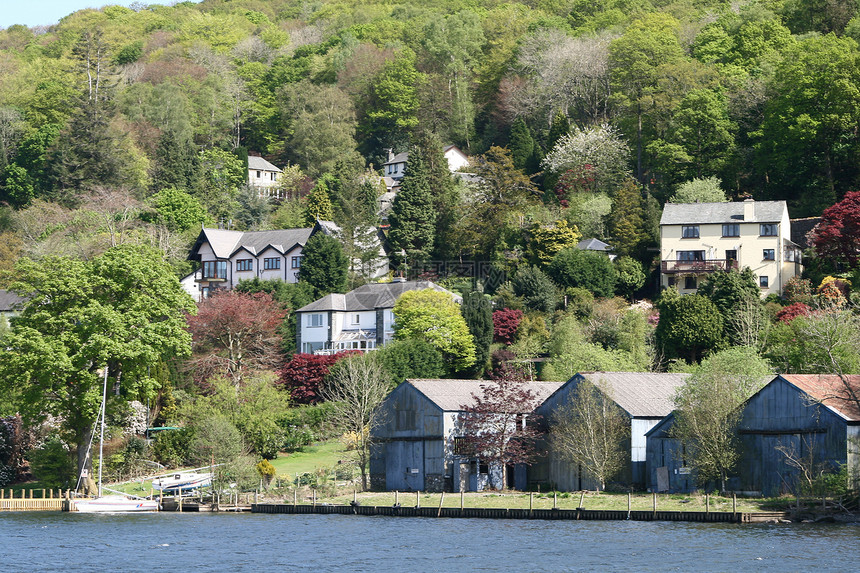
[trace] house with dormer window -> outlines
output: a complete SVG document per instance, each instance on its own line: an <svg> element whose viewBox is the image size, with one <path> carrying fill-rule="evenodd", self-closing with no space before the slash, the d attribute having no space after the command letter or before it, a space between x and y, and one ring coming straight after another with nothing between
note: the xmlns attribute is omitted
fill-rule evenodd
<svg viewBox="0 0 860 573"><path fill-rule="evenodd" d="M661 246L661 289L674 288L683 294L695 293L703 280L713 272L750 268L755 274L762 296L781 293L788 279L801 274L801 248L791 240L791 223L785 201L756 201L749 199L742 202L675 204L666 203L660 222Z"/></svg>
<svg viewBox="0 0 860 573"><path fill-rule="evenodd" d="M187 259L200 263L193 275L193 281L197 286L201 298L207 297L214 288L232 289L242 280L257 277L264 280L275 279L291 283L297 282L301 264L302 251L308 239L323 228L319 224L312 228L274 230L266 231L241 231L222 229L202 229Z"/></svg>

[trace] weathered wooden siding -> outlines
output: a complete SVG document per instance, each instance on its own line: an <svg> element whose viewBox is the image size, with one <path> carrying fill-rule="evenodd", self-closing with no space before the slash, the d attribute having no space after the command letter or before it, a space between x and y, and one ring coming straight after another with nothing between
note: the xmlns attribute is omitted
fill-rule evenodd
<svg viewBox="0 0 860 573"><path fill-rule="evenodd" d="M739 427L739 435L743 453L738 466L740 490L760 492L768 496L796 492L798 481L798 470L786 464L786 455L777 448L790 448L804 456L811 452L817 464L834 469L847 462L847 423L827 408L813 402L805 393L778 377L750 399L744 406Z"/></svg>
<svg viewBox="0 0 860 573"><path fill-rule="evenodd" d="M647 438L646 452L646 488L653 492L686 493L693 491L696 486L694 473L686 473L690 470L684 457L682 445L679 440L671 437L671 430L675 416L669 415L652 428ZM663 484L658 483L658 472L661 468L665 468L667 483Z"/></svg>
<svg viewBox="0 0 860 573"><path fill-rule="evenodd" d="M438 491L443 487L442 483L446 474L445 453L444 415L440 408L409 384L401 384L388 397L382 407L385 422L372 432L376 443L372 450L370 468L372 486L376 489Z"/></svg>

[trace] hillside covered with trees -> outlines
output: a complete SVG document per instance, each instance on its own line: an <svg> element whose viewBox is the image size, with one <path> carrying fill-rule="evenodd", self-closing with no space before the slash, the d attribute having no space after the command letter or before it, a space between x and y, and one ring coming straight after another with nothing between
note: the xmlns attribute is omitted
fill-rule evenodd
<svg viewBox="0 0 860 573"><path fill-rule="evenodd" d="M84 379L89 386L65 396L87 419L37 441L50 467L53 453L91 436L97 374L107 363L119 397L110 412L119 427L132 401L155 422L186 427L157 444L156 455L167 464L205 462L195 445L209 440L266 458L324 435L326 380L350 380L367 355L338 365L336 357L293 356L296 310L320 296L360 285L381 217L378 202L385 189L380 168L391 152L410 151L407 174L384 222L388 241L415 275L440 269L434 261L476 262L486 271L477 294L467 282L431 276L465 295L456 353L422 333L402 332L395 343L374 353L374 377L389 385L410 376L566 379L579 370L693 370L707 357L739 347L779 372L859 372L860 322L849 304L856 301L860 204L860 8L854 0L677 1L580 0L391 2L314 0L206 0L174 4L81 10L49 28L0 30L0 288L11 287L35 303L12 328L0 320L1 349L16 356L14 367L0 368L0 380L17 391L0 396L0 415L13 415L28 403L34 420L47 412L42 401L57 377L34 380L32 364L63 365L63 380ZM808 277L787 284L783 298L762 302L752 273L713 273L692 296L665 295L655 306L629 303L653 292L659 217L663 203L738 200L787 200L792 218L826 215L805 261ZM344 230L338 241L322 237L299 285L246 283L231 295L192 304L171 280L192 270L186 257L202 225L256 231L311 226L318 219L334 221ZM181 338L160 333L141 342L138 324L91 329L102 318L123 323L111 310L135 261L147 266L165 285L169 300L128 299L130 307L163 308ZM284 168L274 201L246 184L249 153ZM442 153L446 145L455 145L471 158L468 177L452 177ZM605 240L619 257L575 249L580 239ZM80 277L63 299L61 273ZM118 285L103 285L105 267ZM124 461L139 454L127 442ZM126 341L106 343L126 331Z"/></svg>

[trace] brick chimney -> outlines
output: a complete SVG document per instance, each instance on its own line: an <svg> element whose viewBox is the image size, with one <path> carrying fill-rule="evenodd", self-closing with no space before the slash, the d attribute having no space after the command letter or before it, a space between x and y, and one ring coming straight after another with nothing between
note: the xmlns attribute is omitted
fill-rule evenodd
<svg viewBox="0 0 860 573"><path fill-rule="evenodd" d="M755 202L753 198L748 198L743 201L743 211L744 221L753 221L755 218Z"/></svg>

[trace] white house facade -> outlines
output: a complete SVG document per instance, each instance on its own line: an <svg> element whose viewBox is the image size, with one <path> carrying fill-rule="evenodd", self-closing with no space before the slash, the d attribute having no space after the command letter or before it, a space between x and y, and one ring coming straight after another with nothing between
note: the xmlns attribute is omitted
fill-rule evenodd
<svg viewBox="0 0 860 573"><path fill-rule="evenodd" d="M742 202L676 204L666 203L660 223L661 241L661 288L674 288L683 294L695 293L702 280L715 271L749 268L754 272L762 296L781 293L786 281L802 272L800 247L791 241L791 224L786 203L782 201L754 201L750 199Z"/></svg>
<svg viewBox="0 0 860 573"><path fill-rule="evenodd" d="M463 301L460 297L429 281L410 281L396 280L390 283L367 284L345 294L332 293L297 310L297 351L303 353L330 354L346 350L373 350L384 345L394 338L394 316L393 309L396 301L405 291L431 289L450 294L459 303Z"/></svg>
<svg viewBox="0 0 860 573"><path fill-rule="evenodd" d="M297 282L301 264L302 250L308 239L320 229L319 225L313 228L247 232L219 229L202 229L187 259L199 262L200 266L193 274L193 281L198 285L199 299L207 296L215 289L221 288L232 289L242 280L258 277L263 280L274 279L292 283Z"/></svg>
<svg viewBox="0 0 860 573"><path fill-rule="evenodd" d="M386 187L390 191L395 191L399 188L400 182L405 174L409 156L409 152L403 152L394 154L392 150L388 150L388 160L382 164L382 172ZM448 145L443 148L443 153L448 163L449 170L453 173L461 169L470 165L468 157L457 147L453 145Z"/></svg>
<svg viewBox="0 0 860 573"><path fill-rule="evenodd" d="M263 188L269 188L277 186L278 182L278 177L283 171L263 158L258 156L248 156L248 185L252 187Z"/></svg>

